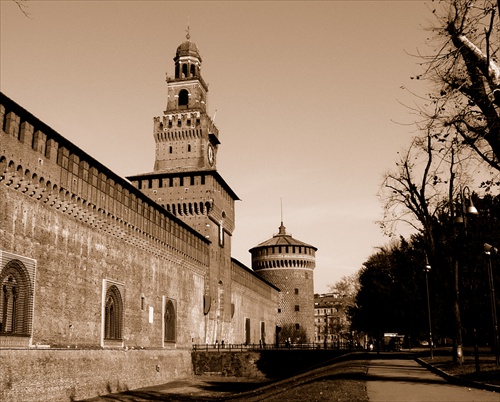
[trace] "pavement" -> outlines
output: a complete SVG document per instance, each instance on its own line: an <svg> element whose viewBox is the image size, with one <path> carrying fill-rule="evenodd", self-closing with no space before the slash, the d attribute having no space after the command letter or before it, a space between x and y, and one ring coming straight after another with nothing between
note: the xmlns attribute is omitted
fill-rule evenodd
<svg viewBox="0 0 500 402"><path fill-rule="evenodd" d="M346 378L347 369L338 367L345 363L328 365L284 380L273 381L235 377L225 377L205 375L172 381L161 385L88 399L87 402L106 402L110 401L131 402L162 401L219 401L224 400L253 401L299 401L303 402L340 400L345 401L361 400L365 401L384 402L396 401L449 402L500 402L500 386L463 381L411 356L393 355L388 358L381 356L368 356L372 359L358 362L358 369L352 372L348 380L363 383L366 388L365 398L350 399L349 394L338 395L339 379ZM341 377L336 376L336 371L341 371ZM362 371L358 370L361 363L363 366ZM351 360L351 366L356 364Z"/></svg>
<svg viewBox="0 0 500 402"><path fill-rule="evenodd" d="M454 384L450 384L445 378L429 370L414 360L401 359L389 360L376 359L369 362L367 374L367 393L369 401L378 402L386 402L395 401L402 402L413 401L432 402L436 401L441 402L448 401L453 402L472 401L500 402L500 392L495 392L462 385L458 385L458 379Z"/></svg>

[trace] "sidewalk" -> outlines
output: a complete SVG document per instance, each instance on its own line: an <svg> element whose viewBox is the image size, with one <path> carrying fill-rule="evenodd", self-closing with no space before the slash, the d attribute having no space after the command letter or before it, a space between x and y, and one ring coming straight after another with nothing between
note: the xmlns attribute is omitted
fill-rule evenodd
<svg viewBox="0 0 500 402"><path fill-rule="evenodd" d="M383 359L375 359L369 362L366 380L369 401L380 402L399 401L397 402L416 401L428 402L435 401L448 401L453 402L468 401L500 402L500 393L466 386L458 381L450 382L414 360L400 359L387 360Z"/></svg>

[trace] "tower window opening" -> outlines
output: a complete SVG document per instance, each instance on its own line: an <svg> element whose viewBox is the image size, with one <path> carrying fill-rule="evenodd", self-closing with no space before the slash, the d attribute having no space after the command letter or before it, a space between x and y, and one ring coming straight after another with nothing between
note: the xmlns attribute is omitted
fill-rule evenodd
<svg viewBox="0 0 500 402"><path fill-rule="evenodd" d="M299 293L299 289L297 288L295 288L295 295L298 295Z"/></svg>
<svg viewBox="0 0 500 402"><path fill-rule="evenodd" d="M295 311L298 312L300 311L300 306L299 305L295 305Z"/></svg>
<svg viewBox="0 0 500 402"><path fill-rule="evenodd" d="M188 73L188 68L187 64L183 64L182 67L182 77L180 78L186 78Z"/></svg>
<svg viewBox="0 0 500 402"><path fill-rule="evenodd" d="M188 144L187 151L190 152L191 152L191 146L192 145Z"/></svg>
<svg viewBox="0 0 500 402"><path fill-rule="evenodd" d="M172 154L173 152L173 147L171 146L169 146L169 153Z"/></svg>
<svg viewBox="0 0 500 402"><path fill-rule="evenodd" d="M187 90L185 89L184 89L179 92L178 103L179 108L183 107L187 108L188 107L189 99L189 94Z"/></svg>
<svg viewBox="0 0 500 402"><path fill-rule="evenodd" d="M190 70L191 76L195 76L196 74L196 66L193 64L190 65Z"/></svg>

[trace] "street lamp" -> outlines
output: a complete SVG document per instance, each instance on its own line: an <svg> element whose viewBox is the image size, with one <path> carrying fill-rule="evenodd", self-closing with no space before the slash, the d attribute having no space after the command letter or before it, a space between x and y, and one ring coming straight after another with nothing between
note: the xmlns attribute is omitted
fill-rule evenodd
<svg viewBox="0 0 500 402"><path fill-rule="evenodd" d="M496 303L494 285L492 265L492 259L491 254L494 253L496 254L498 251L496 248L486 243L484 245L484 251L488 258L488 265L487 263L488 271L489 286L491 301L491 305L492 319L494 335L494 343L496 362L496 366L500 365L499 337L496 307Z"/></svg>
<svg viewBox="0 0 500 402"><path fill-rule="evenodd" d="M456 344L455 357L460 365L463 363L463 353L462 342L461 323L459 301L459 276L458 241L456 238L455 242L454 259L454 308L456 331ZM478 211L473 204L469 187L466 186L461 188L458 195L460 199L460 204L459 214L455 214L453 222L458 225L463 225L464 241L466 240L467 234L467 215L477 215ZM469 205L466 207L467 200Z"/></svg>
<svg viewBox="0 0 500 402"><path fill-rule="evenodd" d="M425 273L426 284L427 298L428 322L429 320L429 342L430 354L430 358L433 359L433 345L432 330L431 317L430 300L429 293L428 274L431 269L431 268L426 255L426 264L424 269Z"/></svg>

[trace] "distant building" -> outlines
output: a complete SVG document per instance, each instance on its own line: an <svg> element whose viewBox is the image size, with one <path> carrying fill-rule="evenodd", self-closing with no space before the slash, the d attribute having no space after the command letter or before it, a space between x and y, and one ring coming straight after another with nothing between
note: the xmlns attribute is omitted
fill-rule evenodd
<svg viewBox="0 0 500 402"><path fill-rule="evenodd" d="M339 293L328 293L324 294L314 294L314 311L315 333L314 341L328 345L328 347L337 347L341 348L349 346L352 341L352 337L349 329L350 325L346 313L346 307L344 298Z"/></svg>
<svg viewBox="0 0 500 402"><path fill-rule="evenodd" d="M260 276L280 289L278 306L277 323L278 332L285 334L291 338L292 342L303 341L312 341L314 334L314 288L313 271L315 267L315 254L318 248L293 238L291 234L286 233L286 229L281 222L278 234L254 247L250 251L252 258L252 269Z"/></svg>

